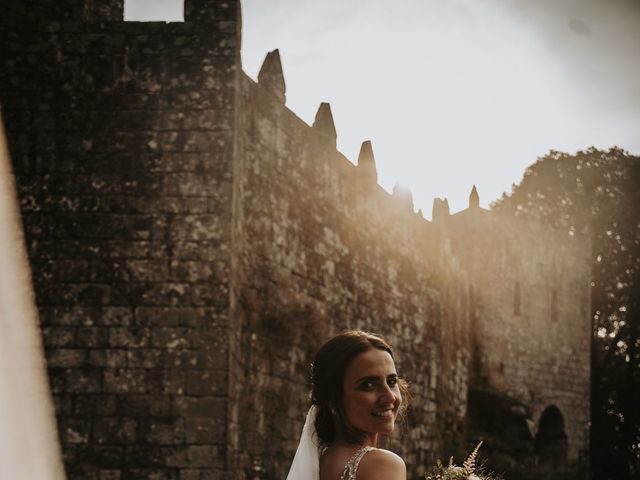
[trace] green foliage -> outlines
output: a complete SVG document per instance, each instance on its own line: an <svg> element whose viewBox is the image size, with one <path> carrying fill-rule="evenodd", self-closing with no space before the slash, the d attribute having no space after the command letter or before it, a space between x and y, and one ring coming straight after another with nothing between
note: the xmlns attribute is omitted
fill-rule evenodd
<svg viewBox="0 0 640 480"><path fill-rule="evenodd" d="M588 235L592 246L592 274L591 305L593 332L592 355L592 397L591 462L595 478L623 480L640 476L640 358L640 159L618 148L602 151L592 148L572 155L552 151L527 169L521 183L513 186L512 194L504 196L493 205L494 210L506 212L515 216L543 222L565 230L569 236Z"/></svg>

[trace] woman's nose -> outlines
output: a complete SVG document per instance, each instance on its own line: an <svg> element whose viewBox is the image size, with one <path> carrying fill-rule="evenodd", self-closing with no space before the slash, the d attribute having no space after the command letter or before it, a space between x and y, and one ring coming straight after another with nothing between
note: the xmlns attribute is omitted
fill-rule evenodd
<svg viewBox="0 0 640 480"><path fill-rule="evenodd" d="M394 403L395 401L395 397L394 393L392 389L389 385L385 384L383 384L382 391L380 396L380 400L385 403Z"/></svg>

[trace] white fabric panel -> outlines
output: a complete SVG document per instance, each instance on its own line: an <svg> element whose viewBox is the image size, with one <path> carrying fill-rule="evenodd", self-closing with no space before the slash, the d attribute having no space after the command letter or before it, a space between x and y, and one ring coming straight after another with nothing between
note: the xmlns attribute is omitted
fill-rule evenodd
<svg viewBox="0 0 640 480"><path fill-rule="evenodd" d="M2 121L0 116L0 427L0 479L41 480L63 480L65 476L57 437L54 411L49 389L38 319L31 283L31 276L25 246L16 193Z"/></svg>

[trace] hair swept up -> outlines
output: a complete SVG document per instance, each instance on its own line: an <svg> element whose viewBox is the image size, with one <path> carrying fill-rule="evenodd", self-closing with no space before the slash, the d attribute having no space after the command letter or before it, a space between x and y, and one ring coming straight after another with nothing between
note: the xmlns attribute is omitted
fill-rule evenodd
<svg viewBox="0 0 640 480"><path fill-rule="evenodd" d="M345 370L353 359L360 354L374 348L385 351L394 357L392 349L382 336L359 330L347 330L335 336L323 344L316 354L311 365L311 376L312 382L311 401L318 409L315 424L316 432L321 443L327 445L336 439L337 434L349 441L357 442L362 440L363 434L352 427L347 420L343 405L343 382ZM408 384L404 379L399 378L398 384L403 399L400 411L400 415L404 414L410 398ZM332 407L335 411L336 422L334 423L332 412Z"/></svg>

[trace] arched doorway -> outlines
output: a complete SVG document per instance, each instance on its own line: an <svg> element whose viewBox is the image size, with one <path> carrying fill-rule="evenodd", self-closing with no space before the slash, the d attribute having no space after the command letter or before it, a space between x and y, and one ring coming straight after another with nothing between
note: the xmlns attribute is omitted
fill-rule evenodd
<svg viewBox="0 0 640 480"><path fill-rule="evenodd" d="M546 408L542 414L539 421L538 431L535 438L535 452L538 459L539 466L545 469L560 470L564 468L566 464L568 445L568 438L565 432L564 419L562 413L556 406L553 405Z"/></svg>

